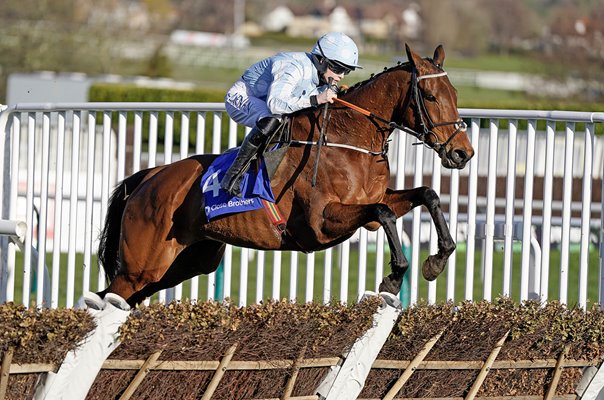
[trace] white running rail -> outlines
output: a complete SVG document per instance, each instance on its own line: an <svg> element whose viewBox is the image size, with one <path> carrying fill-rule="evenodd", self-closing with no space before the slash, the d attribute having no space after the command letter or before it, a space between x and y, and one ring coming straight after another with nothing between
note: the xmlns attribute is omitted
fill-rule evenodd
<svg viewBox="0 0 604 400"><path fill-rule="evenodd" d="M465 257L451 257L447 270L435 283L426 284L419 271L427 250L436 249L436 239L426 211L418 208L397 223L411 262L409 302L490 299L503 294L518 299L555 299L584 307L590 302L604 303L603 221L602 186L604 142L594 131L604 120L604 113L546 111L461 109L477 154L463 171L441 169L437 156L422 146L411 146L415 139L395 133L390 151L393 188L429 185L439 191L449 224ZM0 301L16 301L29 305L72 306L84 291L104 289L105 277L96 267L96 247L111 190L118 181L140 169L173 161L198 153L219 153L237 144L246 130L229 119L222 103L30 103L0 108L0 150L3 166L0 176L0 219L25 222L27 228L22 251L6 236L0 236ZM242 250L228 246L220 274L197 277L173 290L165 291L151 301L167 301L174 298L209 299L230 297L239 304L270 298L289 298L299 301L350 300L377 287L388 267L389 256L381 229L374 233L361 230L357 236L337 247L311 255Z"/></svg>

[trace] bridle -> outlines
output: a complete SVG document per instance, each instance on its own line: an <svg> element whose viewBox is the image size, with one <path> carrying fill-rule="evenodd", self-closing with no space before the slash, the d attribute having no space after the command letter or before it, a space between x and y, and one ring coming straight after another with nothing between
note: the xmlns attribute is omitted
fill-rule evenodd
<svg viewBox="0 0 604 400"><path fill-rule="evenodd" d="M434 150L442 159L445 154L446 147L456 135L467 130L467 125L461 118L457 120L434 123L425 105L424 100L418 85L420 81L430 79L442 77L447 75L446 71L418 76L415 66L412 71L410 95L406 97L401 115L403 115L407 109L412 104L411 99L415 100L413 110L419 122L419 132L413 129L393 121L388 120L356 105L336 97L335 101L374 120L381 122L391 129L397 129L418 138L418 142L414 145L423 145ZM382 155L385 158L388 150L388 141L384 141L382 150L378 152L368 150L349 145L326 142L322 144L323 146L334 147L339 147L357 151L374 156ZM456 128L454 133L447 138L445 142L439 142L434 128L452 125ZM289 143L307 145L316 145L319 143L312 141L293 140ZM429 136L433 136L435 141L430 143L426 140Z"/></svg>
<svg viewBox="0 0 604 400"><path fill-rule="evenodd" d="M337 98L335 100L339 103L364 114L370 118L377 120L387 125L389 128L398 129L417 138L418 142L413 144L421 145L422 144L434 150L442 157L446 151L446 147L457 134L467 130L467 126L463 119L435 123L430 116L425 104L424 99L419 88L419 82L423 80L442 77L447 75L447 72L443 71L442 72L418 76L415 67L412 71L410 95L406 98L401 115L404 115L406 109L411 106L419 122L419 131L393 121L388 120L372 113L357 106ZM456 130L443 142L439 142L434 129L450 125L456 126ZM428 136L432 136L436 139L430 144L427 140ZM414 101L412 106L411 98Z"/></svg>
<svg viewBox="0 0 604 400"><path fill-rule="evenodd" d="M423 97L419 88L419 82L423 80L447 76L447 72L444 71L437 73L418 76L416 68L413 68L412 72L411 87L411 95L415 101L415 106L414 111L419 121L420 132L407 127L391 122L390 121L389 125L417 137L420 142L419 144L423 144L431 148L440 155L444 152L446 147L457 134L467 130L467 126L461 117L459 120L434 123L426 107ZM454 133L449 136L445 142L439 142L438 137L433 129L436 128L452 125L456 128ZM430 144L426 140L431 134L436 140ZM410 100L404 108L405 109L409 106Z"/></svg>

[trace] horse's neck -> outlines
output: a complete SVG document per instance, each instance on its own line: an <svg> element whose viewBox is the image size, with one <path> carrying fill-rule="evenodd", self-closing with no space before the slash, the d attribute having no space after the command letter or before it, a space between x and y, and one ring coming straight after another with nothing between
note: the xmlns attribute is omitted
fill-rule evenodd
<svg viewBox="0 0 604 400"><path fill-rule="evenodd" d="M375 115L390 121L396 109L400 104L406 93L406 85L404 84L408 79L404 76L409 73L402 70L394 70L396 71L385 72L381 75L373 78L361 86L353 90L341 98L369 111Z"/></svg>
<svg viewBox="0 0 604 400"><path fill-rule="evenodd" d="M344 109L338 113L339 124L346 126L349 129L339 129L334 135L344 135L342 141L374 151L381 151L385 147L385 142L392 131L389 126L389 122L400 119L401 116L396 114L405 95L404 91L405 83L403 71L388 71L382 76L378 76L342 96L342 99L371 113L374 116L367 116L359 110Z"/></svg>
<svg viewBox="0 0 604 400"><path fill-rule="evenodd" d="M379 118L369 117L360 111L347 108L336 103L328 106L337 109L329 114L325 126L323 122L324 105L311 111L305 111L294 116L292 120L292 138L296 140L316 140L322 127L326 127L326 133L330 141L358 146L373 151L381 151L388 136L391 131L388 126L388 122L401 118L396 113L406 95L406 87L408 87L408 71L398 70L385 72L365 82L347 93L343 94L341 98L371 113Z"/></svg>

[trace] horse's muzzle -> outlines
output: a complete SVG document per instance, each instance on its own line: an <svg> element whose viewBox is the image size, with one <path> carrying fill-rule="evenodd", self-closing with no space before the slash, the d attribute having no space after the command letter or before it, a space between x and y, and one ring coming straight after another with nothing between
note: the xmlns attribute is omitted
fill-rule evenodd
<svg viewBox="0 0 604 400"><path fill-rule="evenodd" d="M444 157L441 155L441 162L444 167L451 169L463 169L466 165L469 160L473 157L474 153L473 148L469 152L463 149L452 149L449 151L444 153Z"/></svg>

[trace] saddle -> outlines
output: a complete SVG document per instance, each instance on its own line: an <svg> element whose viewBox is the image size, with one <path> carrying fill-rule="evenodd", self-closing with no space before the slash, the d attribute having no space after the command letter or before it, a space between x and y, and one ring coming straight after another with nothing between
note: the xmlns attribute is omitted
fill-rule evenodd
<svg viewBox="0 0 604 400"><path fill-rule="evenodd" d="M246 196L242 198L234 197L220 188L220 181L236 156L238 150L236 148L228 150L212 162L202 176L200 184L204 195L204 210L209 221L224 214L237 213L262 208L267 209L271 216L276 215L271 220L278 229L280 233L284 232L284 222L279 212L276 208L274 196L270 186L270 182L290 145L291 139L289 118L284 118L279 126L261 147L256 155L251 159L255 161L256 167L250 168L245 174L243 182L245 189Z"/></svg>

